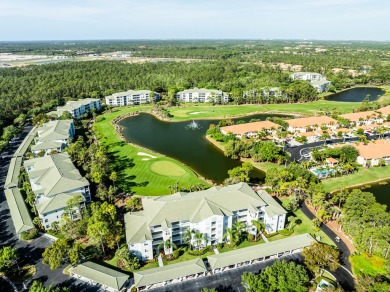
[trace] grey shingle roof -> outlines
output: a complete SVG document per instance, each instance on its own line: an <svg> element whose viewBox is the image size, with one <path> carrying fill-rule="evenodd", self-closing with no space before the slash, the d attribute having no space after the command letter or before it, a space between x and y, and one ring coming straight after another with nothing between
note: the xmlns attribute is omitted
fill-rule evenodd
<svg viewBox="0 0 390 292"><path fill-rule="evenodd" d="M253 260L287 251L300 249L308 246L316 240L309 234L302 234L271 242L257 245L232 251L209 256L207 258L210 265L211 269L216 269L244 262Z"/></svg>
<svg viewBox="0 0 390 292"><path fill-rule="evenodd" d="M110 96L105 97L109 99L114 99L118 97L126 96L131 95L149 94L153 91L147 90L127 90L129 91L114 93Z"/></svg>
<svg viewBox="0 0 390 292"><path fill-rule="evenodd" d="M5 192L6 199L10 210L11 216L16 232L20 233L34 228L29 212L22 196L20 192L19 188L14 188L12 189L6 189Z"/></svg>
<svg viewBox="0 0 390 292"><path fill-rule="evenodd" d="M129 279L129 275L95 263L88 261L70 269L69 270L70 273L78 275L86 278L91 280L96 283L112 288L119 291L124 286L126 282Z"/></svg>
<svg viewBox="0 0 390 292"><path fill-rule="evenodd" d="M38 138L35 139L37 143L42 142L51 141L55 140L66 139L70 138L70 134L71 128L73 124L73 120L57 120L55 121L51 121L42 125L41 127L37 128Z"/></svg>
<svg viewBox="0 0 390 292"><path fill-rule="evenodd" d="M99 99L90 98L86 98L84 99L80 99L76 101L69 101L63 106L57 107L57 111L72 110L79 108L84 105L88 105L92 102L96 102L101 100Z"/></svg>
<svg viewBox="0 0 390 292"><path fill-rule="evenodd" d="M62 209L66 207L66 203L71 199L77 195L81 195L84 198L83 194L79 192L77 193L59 194L44 201L36 205L37 211L38 209L39 214L46 214L56 210Z"/></svg>
<svg viewBox="0 0 390 292"><path fill-rule="evenodd" d="M4 186L4 188L9 188L16 187L18 186L19 178L20 171L22 163L22 157L13 157L11 159L6 178Z"/></svg>
<svg viewBox="0 0 390 292"><path fill-rule="evenodd" d="M60 153L54 155L46 156L25 161L24 164L26 167L33 166L32 170L28 171L29 180L33 179L42 186L43 194L46 196L53 196L62 193L66 193L75 189L88 186L89 182L80 174L71 161L67 153Z"/></svg>
<svg viewBox="0 0 390 292"><path fill-rule="evenodd" d="M140 287L154 284L169 280L175 279L203 272L207 272L207 269L202 259L196 259L187 261L161 267L142 271L134 271L134 283L136 287Z"/></svg>

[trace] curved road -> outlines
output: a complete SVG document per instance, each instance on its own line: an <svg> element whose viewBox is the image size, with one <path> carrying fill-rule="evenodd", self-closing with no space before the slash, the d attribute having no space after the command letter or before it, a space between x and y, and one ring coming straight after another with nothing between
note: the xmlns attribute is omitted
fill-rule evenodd
<svg viewBox="0 0 390 292"><path fill-rule="evenodd" d="M320 228L334 243L341 252L341 262L342 268L340 268L336 271L332 273L345 291L355 291L354 278L351 273L351 265L348 258L350 256L350 252L346 244L340 239L339 243L334 241L337 236L337 234L332 231L329 227L323 224ZM315 218L315 216L307 207L304 202L301 207L302 212L311 220Z"/></svg>

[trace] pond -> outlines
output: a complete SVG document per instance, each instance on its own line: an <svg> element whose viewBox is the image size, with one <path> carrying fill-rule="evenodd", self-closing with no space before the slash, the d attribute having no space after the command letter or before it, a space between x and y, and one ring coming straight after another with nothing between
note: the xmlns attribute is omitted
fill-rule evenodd
<svg viewBox="0 0 390 292"><path fill-rule="evenodd" d="M218 183L222 183L224 179L228 177L227 171L242 164L240 161L234 160L224 156L223 152L211 143L205 138L205 134L210 124L218 124L219 120L195 120L196 127L189 127L194 123L189 121L181 122L168 122L162 121L149 114L142 113L136 116L127 118L122 120L118 123L123 129L122 133L128 141L176 159L187 165L204 177ZM252 119L259 119L264 120L268 117L277 115L259 114L248 117L233 119L234 120L243 120L248 122ZM255 169L251 176L259 180L265 177L262 171Z"/></svg>
<svg viewBox="0 0 390 292"><path fill-rule="evenodd" d="M387 181L387 184L382 183L378 184L373 184L368 188L362 188L362 190L366 192L370 192L374 194L378 203L387 205L387 209L389 212L390 208L390 181Z"/></svg>
<svg viewBox="0 0 390 292"><path fill-rule="evenodd" d="M380 88L372 87L356 87L358 88L354 88L339 92L325 97L325 99L330 101L349 102L361 102L365 99L367 95L370 95L370 101L373 101L378 99L381 95L385 94L385 91Z"/></svg>

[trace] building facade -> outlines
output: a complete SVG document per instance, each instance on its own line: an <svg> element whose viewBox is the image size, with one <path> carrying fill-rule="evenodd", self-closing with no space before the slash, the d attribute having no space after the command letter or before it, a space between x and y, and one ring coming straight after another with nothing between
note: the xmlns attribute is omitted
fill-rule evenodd
<svg viewBox="0 0 390 292"><path fill-rule="evenodd" d="M159 93L148 90L129 90L125 92L123 92L115 93L109 96L105 97L105 101L108 106L122 106L133 105L146 104L151 102L160 100L161 97Z"/></svg>
<svg viewBox="0 0 390 292"><path fill-rule="evenodd" d="M125 214L126 238L129 250L141 260L148 260L153 258L154 252L158 251L164 243L168 241L173 244L180 245L189 243L196 248L201 248L208 245L213 245L224 241L224 237L227 228L232 228L236 222L243 222L247 232L254 234L256 231L251 220L259 220L265 224L267 233L273 233L284 228L285 223L286 211L265 191L254 192L245 182L225 187L213 187L207 190L196 192L186 193L182 192L169 196L142 199L143 211ZM164 247L165 253L170 253L169 248ZM201 240L197 235L202 234Z"/></svg>
<svg viewBox="0 0 390 292"><path fill-rule="evenodd" d="M199 89L200 88L195 88L193 89L189 89L182 91L176 93L175 97L178 101L182 102L205 103L226 103L229 101L229 97L227 94L220 90L207 89L203 88Z"/></svg>
<svg viewBox="0 0 390 292"><path fill-rule="evenodd" d="M73 120L58 120L54 121L51 121L42 125L42 126L37 128L37 135L34 140L36 145L31 146L31 150L35 156L41 152L48 154L54 150L60 153L68 145L69 141L75 134L75 129L74 125Z"/></svg>
<svg viewBox="0 0 390 292"><path fill-rule="evenodd" d="M312 86L316 88L318 93L322 93L328 89L331 83L331 82L326 79L326 77L321 74L313 72L297 72L292 74L291 73L290 78L293 80L302 80L309 81Z"/></svg>
<svg viewBox="0 0 390 292"><path fill-rule="evenodd" d="M102 107L101 100L99 99L91 98L88 98L84 99L80 99L76 101L69 101L63 106L57 107L57 110L49 113L47 114L51 115L55 115L59 117L65 112L69 112L72 116L73 117L77 119L81 117L85 114L89 113L94 110L99 111Z"/></svg>
<svg viewBox="0 0 390 292"><path fill-rule="evenodd" d="M51 155L24 161L24 166L29 178L32 190L35 195L35 207L41 220L43 226L48 230L53 222L59 222L64 211L67 205L68 200L76 196L82 196L84 202L91 202L91 197L88 179L82 177L71 161L67 153L58 153L60 154Z"/></svg>

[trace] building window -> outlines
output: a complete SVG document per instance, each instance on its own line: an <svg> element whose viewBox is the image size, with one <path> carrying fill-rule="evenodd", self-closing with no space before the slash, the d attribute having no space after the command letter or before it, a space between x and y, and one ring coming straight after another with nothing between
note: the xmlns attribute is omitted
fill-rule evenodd
<svg viewBox="0 0 390 292"><path fill-rule="evenodd" d="M45 219L45 223L49 222L48 221L48 219Z"/></svg>

